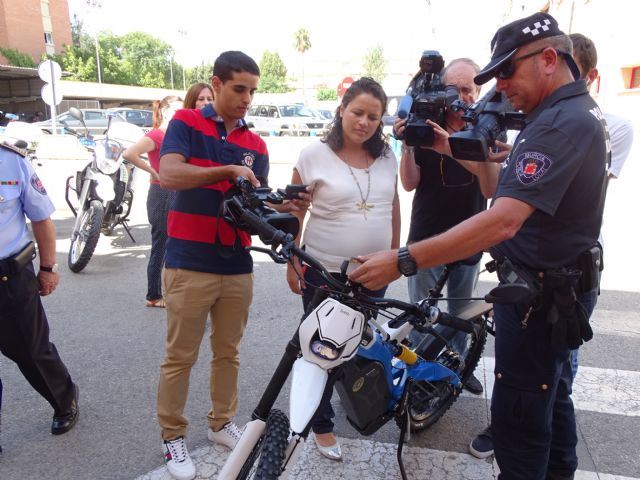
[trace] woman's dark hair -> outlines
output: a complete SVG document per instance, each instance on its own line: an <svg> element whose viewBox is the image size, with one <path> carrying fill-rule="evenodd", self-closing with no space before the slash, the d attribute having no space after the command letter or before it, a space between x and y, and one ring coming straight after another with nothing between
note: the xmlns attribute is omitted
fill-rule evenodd
<svg viewBox="0 0 640 480"><path fill-rule="evenodd" d="M218 56L214 63L213 70L213 75L219 78L223 83L231 79L235 71L237 73L246 72L260 77L260 69L253 59L241 51L226 51Z"/></svg>
<svg viewBox="0 0 640 480"><path fill-rule="evenodd" d="M163 120L163 116L162 112L172 103L178 101L182 102L182 98L178 96L171 95L165 97L159 101L155 100L153 103L153 128L159 128Z"/></svg>
<svg viewBox="0 0 640 480"><path fill-rule="evenodd" d="M330 125L328 132L322 140L325 143L335 152L341 149L344 143L342 124L342 119L340 115L340 107L346 108L357 96L364 94L369 94L380 101L383 115L387 107L387 97L381 85L373 79L366 77L362 77L356 81L348 88L343 97L340 105L336 110L336 115ZM376 131L372 137L363 143L363 148L375 159L379 157L386 152L389 147L383 133L382 119Z"/></svg>
<svg viewBox="0 0 640 480"><path fill-rule="evenodd" d="M199 82L192 85L187 91L183 105L184 109L195 109L197 100L201 91L206 88L210 91L213 97L213 89L211 85L203 82Z"/></svg>

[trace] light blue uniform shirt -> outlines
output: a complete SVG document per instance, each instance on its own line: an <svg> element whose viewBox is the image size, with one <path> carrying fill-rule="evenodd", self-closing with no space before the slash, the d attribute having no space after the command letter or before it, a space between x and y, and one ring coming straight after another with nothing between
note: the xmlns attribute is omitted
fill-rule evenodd
<svg viewBox="0 0 640 480"><path fill-rule="evenodd" d="M33 222L45 220L53 213L55 209L33 167L24 157L0 145L0 259L4 259L18 253L31 239L26 222L26 216Z"/></svg>

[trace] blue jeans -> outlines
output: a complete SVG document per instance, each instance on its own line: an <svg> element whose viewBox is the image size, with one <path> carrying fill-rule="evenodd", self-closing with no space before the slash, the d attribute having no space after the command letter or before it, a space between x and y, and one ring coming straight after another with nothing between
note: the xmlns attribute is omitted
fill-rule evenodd
<svg viewBox="0 0 640 480"><path fill-rule="evenodd" d="M332 397L329 397L326 402L321 402L314 418L312 426L313 431L318 434L329 433L333 431L334 425L332 419L336 416L330 401ZM306 268L304 275L305 283L317 286L321 286L326 285L321 276L314 269ZM312 301L317 288L306 287L303 291L302 300L305 313L310 302ZM373 291L363 288L363 292L370 296L379 298L383 297L387 287L385 287L379 290ZM340 274L331 274L336 277Z"/></svg>
<svg viewBox="0 0 640 480"><path fill-rule="evenodd" d="M477 283L480 261L474 265L457 265L450 273L447 283L447 296L453 298L471 297ZM437 280L444 270L444 265L432 268L419 270L416 275L408 277L408 287L410 302L416 302L428 296L429 290L435 286ZM452 348L461 354L465 354L467 334L447 326L437 325L436 330L450 341ZM470 301L466 300L448 300L446 310L454 316ZM422 335L414 331L410 337L417 346Z"/></svg>
<svg viewBox="0 0 640 480"><path fill-rule="evenodd" d="M568 348L555 352L551 345L551 333L545 308L532 312L525 327L521 323L528 309L528 305L514 305L494 304L494 317L496 325L495 350L495 381L491 404L492 432L496 459L501 470L500 480L545 480L549 473L567 477L573 474L577 467L576 445L577 441L574 408L570 397L572 390L572 374ZM595 299L595 294L578 298L586 309Z"/></svg>
<svg viewBox="0 0 640 480"><path fill-rule="evenodd" d="M167 238L167 219L170 205L173 198L173 191L162 189L159 184L151 184L149 188L147 199L147 214L151 229L151 247L147 269L147 278L148 288L146 296L147 300L151 301L159 299L163 297L162 290L161 275L164 262Z"/></svg>

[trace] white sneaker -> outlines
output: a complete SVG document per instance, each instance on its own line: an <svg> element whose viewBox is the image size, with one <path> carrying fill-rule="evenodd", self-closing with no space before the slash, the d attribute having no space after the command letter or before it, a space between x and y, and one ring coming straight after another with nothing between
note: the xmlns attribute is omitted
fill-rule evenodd
<svg viewBox="0 0 640 480"><path fill-rule="evenodd" d="M168 470L171 476L177 480L191 480L195 478L196 474L196 470L187 449L184 438L182 436L175 439L166 441L163 442L163 448L164 458Z"/></svg>
<svg viewBox="0 0 640 480"><path fill-rule="evenodd" d="M238 428L236 424L232 422L229 422L224 425L222 429L216 432L209 428L208 431L208 439L217 444L225 446L232 450L236 445L242 434L242 431Z"/></svg>

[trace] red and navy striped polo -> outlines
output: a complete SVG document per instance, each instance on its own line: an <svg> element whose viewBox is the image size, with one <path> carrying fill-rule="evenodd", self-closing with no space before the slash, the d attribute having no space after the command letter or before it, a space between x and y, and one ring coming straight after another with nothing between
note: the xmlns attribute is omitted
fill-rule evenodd
<svg viewBox="0 0 640 480"><path fill-rule="evenodd" d="M169 212L168 221L168 238L165 263L167 268L180 268L196 271L220 274L242 274L252 272L253 263L250 254L242 248L251 244L250 235L233 227L222 218L222 203L225 192L231 187L231 183L226 180L192 189L178 191ZM227 134L222 118L216 114L210 103L201 110L180 110L176 112L168 127L161 149L161 156L170 153L183 155L189 164L202 167L210 167L232 165L243 165L251 168L258 179L266 186L269 169L269 159L265 142L257 135L249 130L243 120L239 120L237 127Z"/></svg>

